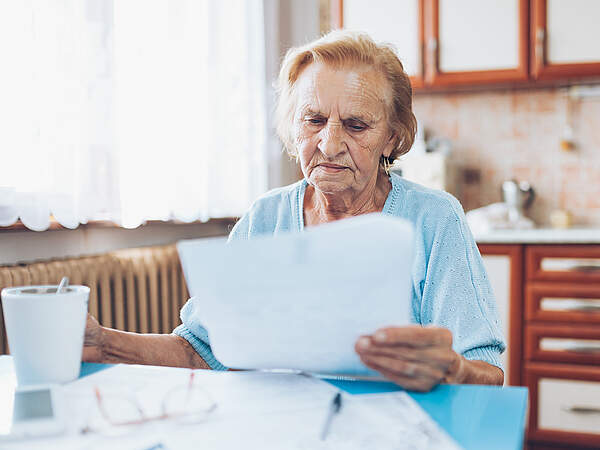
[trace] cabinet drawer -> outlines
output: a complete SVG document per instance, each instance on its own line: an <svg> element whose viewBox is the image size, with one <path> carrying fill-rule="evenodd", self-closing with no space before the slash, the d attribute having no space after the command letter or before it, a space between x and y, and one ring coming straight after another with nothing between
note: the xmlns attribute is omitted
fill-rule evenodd
<svg viewBox="0 0 600 450"><path fill-rule="evenodd" d="M525 333L525 356L527 360L536 361L561 362L597 365L600 366L600 328L588 326L558 325L527 325Z"/></svg>
<svg viewBox="0 0 600 450"><path fill-rule="evenodd" d="M558 246L546 245L539 245L535 246L527 246L526 251L527 280L552 281L600 282L600 245L562 245Z"/></svg>
<svg viewBox="0 0 600 450"><path fill-rule="evenodd" d="M574 323L600 323L600 284L549 283L529 282L525 291L525 318L530 321L544 321Z"/></svg>
<svg viewBox="0 0 600 450"><path fill-rule="evenodd" d="M559 364L536 364L532 363L526 365L526 382L530 390L530 397L531 405L528 438L534 441L571 444L573 445L600 446L600 368L563 365Z"/></svg>

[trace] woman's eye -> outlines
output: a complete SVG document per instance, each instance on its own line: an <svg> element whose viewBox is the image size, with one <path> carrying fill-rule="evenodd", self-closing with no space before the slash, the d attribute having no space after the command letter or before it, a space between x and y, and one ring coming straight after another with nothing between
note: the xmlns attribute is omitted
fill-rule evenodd
<svg viewBox="0 0 600 450"><path fill-rule="evenodd" d="M310 118L309 117L308 122L313 125L319 125L324 123L323 119L317 118Z"/></svg>
<svg viewBox="0 0 600 450"><path fill-rule="evenodd" d="M366 127L365 125L358 122L349 122L347 125L348 128L353 131L363 131Z"/></svg>

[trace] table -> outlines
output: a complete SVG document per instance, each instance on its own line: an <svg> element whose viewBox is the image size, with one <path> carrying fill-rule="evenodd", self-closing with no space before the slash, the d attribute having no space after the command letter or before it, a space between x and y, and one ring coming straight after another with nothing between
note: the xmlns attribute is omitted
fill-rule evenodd
<svg viewBox="0 0 600 450"><path fill-rule="evenodd" d="M503 387L468 385L441 385L427 393L408 393L412 398L465 449L522 449L528 398L527 389L522 387ZM328 381L337 387L351 394L359 395L367 393L388 392L402 390L396 384L384 382L358 381ZM10 382L14 382L14 372L11 356L0 356L0 388ZM113 365L83 363L80 377L85 377L112 366Z"/></svg>

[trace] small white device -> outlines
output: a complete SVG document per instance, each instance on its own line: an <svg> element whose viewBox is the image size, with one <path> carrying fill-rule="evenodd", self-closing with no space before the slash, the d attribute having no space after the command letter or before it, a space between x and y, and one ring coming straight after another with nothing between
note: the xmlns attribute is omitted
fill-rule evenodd
<svg viewBox="0 0 600 450"><path fill-rule="evenodd" d="M4 402L0 407L0 442L8 440L15 440L61 434L65 431L64 409L59 385L33 385L31 386L17 387L8 398L8 402Z"/></svg>

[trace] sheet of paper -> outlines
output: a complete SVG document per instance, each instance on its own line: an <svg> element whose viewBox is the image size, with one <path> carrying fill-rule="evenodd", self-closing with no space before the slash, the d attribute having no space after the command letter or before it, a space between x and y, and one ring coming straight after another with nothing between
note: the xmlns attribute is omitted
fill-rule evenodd
<svg viewBox="0 0 600 450"><path fill-rule="evenodd" d="M326 417L327 409L311 408L297 409L283 413L267 414L224 421L209 421L187 434L174 434L165 437L164 441L167 448L184 448L190 438L208 448L216 450L230 450L242 448L301 450L378 450L386 449L403 450L457 450L461 448L423 412L406 393L382 394L375 397L368 396L344 397L342 409L332 422L330 430L325 440L321 440L320 435Z"/></svg>
<svg viewBox="0 0 600 450"><path fill-rule="evenodd" d="M459 446L404 392L355 396L344 394L342 409L334 418L327 439L322 442L320 435L331 401L337 390L327 383L308 376L254 372L214 373L200 373L201 382L219 403L218 411L203 424L186 432L166 434L163 440L167 448L185 448L191 441L200 442L208 448L217 449L259 448L264 449L372 449L459 450Z"/></svg>
<svg viewBox="0 0 600 450"><path fill-rule="evenodd" d="M160 442L166 449L193 448L197 445L217 450L248 448L275 449L359 449L363 450L393 448L423 450L427 449L456 450L460 447L404 392L355 396L344 394L341 412L333 419L330 431L325 441L321 441L320 435L331 401L338 389L323 381L309 376L279 373L195 371L195 382L202 386L218 404L217 408L202 424L182 425L170 422L157 423L141 428L125 441L122 448L135 448L135 436L143 436L146 442ZM163 396L176 385L185 385L189 378L189 369L178 369L120 365L73 383L69 388L72 393L82 394L96 385L104 391L113 389L125 395L135 395L149 415L159 411ZM97 437L90 441L90 448L100 448L107 442L107 438Z"/></svg>
<svg viewBox="0 0 600 450"><path fill-rule="evenodd" d="M209 240L182 241L178 247L189 289L194 297L193 304L195 318L207 329L212 349L218 360L228 367L261 369L284 368L317 372L362 375L375 373L362 365L354 350L356 339L363 334L371 334L380 327L410 324L410 303L413 238L412 226L407 221L380 214L372 214L308 229L303 233L293 233L225 244L221 241Z"/></svg>

